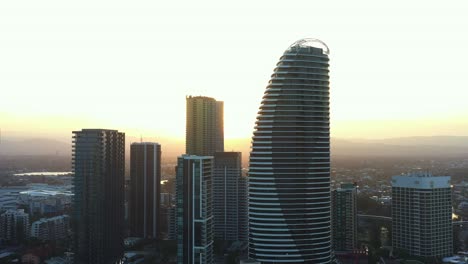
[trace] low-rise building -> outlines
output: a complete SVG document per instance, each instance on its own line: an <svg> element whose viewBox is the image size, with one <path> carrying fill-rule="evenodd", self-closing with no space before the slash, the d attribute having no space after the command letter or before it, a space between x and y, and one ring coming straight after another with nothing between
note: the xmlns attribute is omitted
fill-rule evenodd
<svg viewBox="0 0 468 264"><path fill-rule="evenodd" d="M23 209L18 209L16 210L8 210L4 213L0 215L0 239L7 243L12 243L14 244L19 243L29 237L29 214L25 213Z"/></svg>
<svg viewBox="0 0 468 264"><path fill-rule="evenodd" d="M31 227L31 237L35 237L41 240L59 240L64 239L68 236L68 232L70 225L70 217L67 215L63 215L50 218L43 218L39 220L34 222Z"/></svg>

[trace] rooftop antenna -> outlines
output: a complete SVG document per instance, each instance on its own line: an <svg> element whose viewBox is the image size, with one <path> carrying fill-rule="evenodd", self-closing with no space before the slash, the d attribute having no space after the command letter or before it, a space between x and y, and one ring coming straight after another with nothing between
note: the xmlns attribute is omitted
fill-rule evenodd
<svg viewBox="0 0 468 264"><path fill-rule="evenodd" d="M141 133L140 135L140 143L142 143L143 142Z"/></svg>

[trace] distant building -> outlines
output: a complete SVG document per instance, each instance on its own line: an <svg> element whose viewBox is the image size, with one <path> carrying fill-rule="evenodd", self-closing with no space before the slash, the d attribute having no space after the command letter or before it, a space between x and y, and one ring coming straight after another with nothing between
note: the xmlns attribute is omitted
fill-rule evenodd
<svg viewBox="0 0 468 264"><path fill-rule="evenodd" d="M16 210L18 206L17 203L17 197L12 195L7 194L7 195L0 197L0 211L12 210Z"/></svg>
<svg viewBox="0 0 468 264"><path fill-rule="evenodd" d="M43 217L59 215L60 214L64 214L64 210L71 207L72 199L73 195L72 190L72 185L51 185L34 183L36 184L29 184L27 189L18 193L18 203L27 206L29 209L28 213L31 215L38 215Z"/></svg>
<svg viewBox="0 0 468 264"><path fill-rule="evenodd" d="M41 199L31 200L29 203L29 214L33 214L37 213L41 215L54 214L60 213L63 209L62 200L58 197L49 197L45 198Z"/></svg>
<svg viewBox="0 0 468 264"><path fill-rule="evenodd" d="M8 244L15 244L20 243L29 237L29 214L25 213L23 209L17 209L15 210L8 210L0 215L0 240Z"/></svg>
<svg viewBox="0 0 468 264"><path fill-rule="evenodd" d="M125 157L125 134L115 130L97 129L85 129L73 132L73 162L74 184L73 210L75 264L82 264L86 263L101 264L113 263L122 259L124 251L124 189Z"/></svg>
<svg viewBox="0 0 468 264"><path fill-rule="evenodd" d="M214 240L213 227L212 200L212 168L213 158L208 156L202 156L184 155L178 158L176 180L177 212L177 263L192 264L192 263L209 264L213 264L213 244Z"/></svg>
<svg viewBox="0 0 468 264"><path fill-rule="evenodd" d="M450 176L434 176L424 173L414 173L416 174L401 175L392 177L392 242L394 248L406 251L410 255L422 257L442 257L451 256L453 252L452 213Z"/></svg>
<svg viewBox="0 0 468 264"><path fill-rule="evenodd" d="M0 187L0 212L3 212L9 210L16 210L20 204L22 204L20 197L22 192L29 190L29 186L2 186L4 187Z"/></svg>
<svg viewBox="0 0 468 264"><path fill-rule="evenodd" d="M223 119L224 103L221 101L217 101L213 98L201 96L188 96L186 99L186 154L204 156L211 156L216 152L224 152L224 130Z"/></svg>
<svg viewBox="0 0 468 264"><path fill-rule="evenodd" d="M176 240L177 238L177 213L176 206L171 206L166 208L167 215L166 216L167 222L168 224L167 239L172 240Z"/></svg>
<svg viewBox="0 0 468 264"><path fill-rule="evenodd" d="M54 257L49 259L48 259L43 262L46 264L72 264L72 260L68 257Z"/></svg>
<svg viewBox="0 0 468 264"><path fill-rule="evenodd" d="M173 203L173 194L171 193L161 193L160 197L161 203L159 203L163 206L171 206Z"/></svg>
<svg viewBox="0 0 468 264"><path fill-rule="evenodd" d="M246 220L247 218L247 187L245 179L242 177L241 152L215 152L214 157L213 184L213 204L214 226L215 238L222 240L233 241L246 240L248 228Z"/></svg>
<svg viewBox="0 0 468 264"><path fill-rule="evenodd" d="M68 230L70 226L70 217L67 215L58 216L49 218L43 218L39 220L32 223L31 230L31 237L35 237L41 240L47 240L51 241L60 240L67 238L68 234Z"/></svg>
<svg viewBox="0 0 468 264"><path fill-rule="evenodd" d="M160 222L161 234L162 239L175 240L177 235L176 228L176 212L174 200L175 195L172 193L161 193L161 202L160 206L161 206Z"/></svg>
<svg viewBox="0 0 468 264"><path fill-rule="evenodd" d="M159 220L160 216L161 192L160 188L161 174L161 145L157 143L142 142L144 143L132 143L130 154L130 183L129 220L132 236L147 238L159 238L160 228Z"/></svg>
<svg viewBox="0 0 468 264"><path fill-rule="evenodd" d="M239 238L238 239L239 241L248 242L248 181L247 177L243 176L239 179L239 191L238 198L239 196L238 204L239 202L238 227L238 234Z"/></svg>
<svg viewBox="0 0 468 264"><path fill-rule="evenodd" d="M32 253L27 253L23 255L22 255L21 259L21 263L34 264L40 264L41 262L41 258L38 256Z"/></svg>
<svg viewBox="0 0 468 264"><path fill-rule="evenodd" d="M333 246L335 251L352 251L357 249L357 192L356 187L352 184L342 184L340 188L332 191L332 216L333 238Z"/></svg>

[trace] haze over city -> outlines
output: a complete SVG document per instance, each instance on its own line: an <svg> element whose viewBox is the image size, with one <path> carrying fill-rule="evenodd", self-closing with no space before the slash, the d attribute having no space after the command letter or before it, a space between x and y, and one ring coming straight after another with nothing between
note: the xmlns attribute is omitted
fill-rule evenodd
<svg viewBox="0 0 468 264"><path fill-rule="evenodd" d="M70 143L71 131L84 127L106 127L125 131L127 136L162 141L174 141L182 146L185 132L185 95L208 95L225 102L225 136L228 142L238 140L249 143L260 99L282 50L296 40L310 35L324 40L330 48L332 137L377 139L398 137L447 135L452 136L468 136L468 117L466 65L468 58L466 29L468 25L466 2L460 1L449 2L401 1L378 3L371 1L345 2L327 1L311 4L307 1L291 3L265 1L220 3L216 1L183 3L143 1L137 3L120 1L82 1L75 3L56 1L26 2L7 1L0 4L0 88L0 124L3 139L48 138Z"/></svg>

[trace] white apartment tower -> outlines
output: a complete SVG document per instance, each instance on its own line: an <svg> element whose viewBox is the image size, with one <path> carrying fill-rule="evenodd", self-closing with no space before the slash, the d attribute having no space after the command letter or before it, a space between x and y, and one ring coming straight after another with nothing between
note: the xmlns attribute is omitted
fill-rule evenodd
<svg viewBox="0 0 468 264"><path fill-rule="evenodd" d="M405 175L393 176L392 181L392 239L393 247L405 251L411 255L422 257L440 257L449 256L453 253L453 249L451 188L449 176L435 176L425 173L414 173Z"/></svg>
<svg viewBox="0 0 468 264"><path fill-rule="evenodd" d="M52 241L59 240L67 238L68 234L68 230L70 227L70 217L67 215L60 215L62 216L57 216L50 218L43 218L37 221L33 222L31 229L31 237L35 237L41 240L48 240Z"/></svg>

